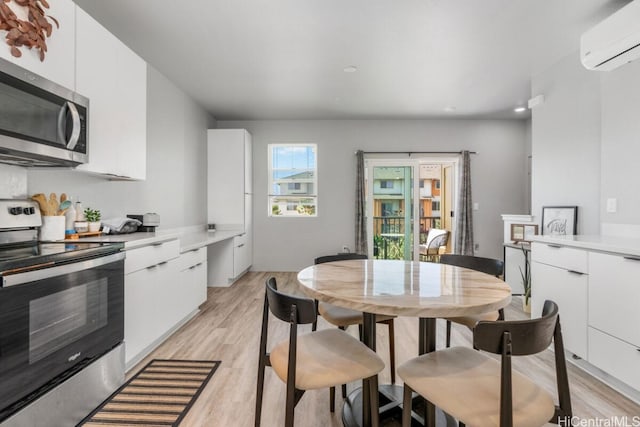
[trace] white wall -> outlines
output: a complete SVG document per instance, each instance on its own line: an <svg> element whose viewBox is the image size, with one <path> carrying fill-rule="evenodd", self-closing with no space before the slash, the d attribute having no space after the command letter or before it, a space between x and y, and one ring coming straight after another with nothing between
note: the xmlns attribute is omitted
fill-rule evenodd
<svg viewBox="0 0 640 427"><path fill-rule="evenodd" d="M600 74L585 70L580 63L578 53L566 57L546 71L532 79L532 96L544 94L545 102L532 110L532 213L540 223L542 206L578 205L578 234L593 234L599 232L600 220L599 211L600 167Z"/></svg>
<svg viewBox="0 0 640 427"><path fill-rule="evenodd" d="M478 255L502 258L502 223L500 215L504 213L525 213L526 170L522 166L525 155L525 121L478 120L403 120L319 121L222 121L217 124L221 128L247 128L253 137L254 205L254 271L295 271L312 263L316 256L338 252L344 244L354 248L355 150L398 150L428 151L432 150L455 151L465 149L477 151L477 155L472 156L473 199L481 205L475 213L475 241L480 244ZM305 142L318 144L318 218L268 218L267 143Z"/></svg>
<svg viewBox="0 0 640 427"><path fill-rule="evenodd" d="M216 123L205 111L159 72L148 66L147 111L147 180L140 182L128 182L112 181L71 170L60 171L49 169L28 171L28 194L38 193L65 192L75 200L78 196L85 206L100 209L104 218L151 212L159 213L161 220L161 228L167 229L191 225L206 224L206 131Z"/></svg>
<svg viewBox="0 0 640 427"><path fill-rule="evenodd" d="M601 194L600 201L602 222L606 224L615 224L617 229L624 231L624 224L636 226L640 225L640 200L638 189L640 181L640 60L607 73L602 73L602 131ZM617 199L617 213L606 213L606 201L609 197ZM635 230L637 235L637 227L627 227L627 231Z"/></svg>

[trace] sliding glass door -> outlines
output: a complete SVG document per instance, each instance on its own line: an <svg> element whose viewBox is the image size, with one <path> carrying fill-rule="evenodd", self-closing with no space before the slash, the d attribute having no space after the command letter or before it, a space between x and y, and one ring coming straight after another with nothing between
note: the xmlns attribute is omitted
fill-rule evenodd
<svg viewBox="0 0 640 427"><path fill-rule="evenodd" d="M454 200L454 171L456 167L456 159L420 159L400 160L366 159L367 175L367 222L369 241L369 257L377 259L406 260L420 260L421 245L425 245L429 229L445 229L452 233L453 227L451 219L453 211L452 200Z"/></svg>

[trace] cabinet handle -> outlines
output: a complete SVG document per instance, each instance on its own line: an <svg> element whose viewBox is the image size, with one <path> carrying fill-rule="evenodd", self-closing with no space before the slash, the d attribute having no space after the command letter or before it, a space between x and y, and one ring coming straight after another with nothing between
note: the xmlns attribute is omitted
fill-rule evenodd
<svg viewBox="0 0 640 427"><path fill-rule="evenodd" d="M551 248L558 249L563 247L560 245L551 244L547 244L548 247Z"/></svg>
<svg viewBox="0 0 640 427"><path fill-rule="evenodd" d="M150 270L155 268L159 265L157 264L156 265L152 265L145 268L149 270Z"/></svg>
<svg viewBox="0 0 640 427"><path fill-rule="evenodd" d="M636 261L640 261L640 257L632 256L624 256L623 258L627 260Z"/></svg>
<svg viewBox="0 0 640 427"><path fill-rule="evenodd" d="M192 270L202 265L203 263L201 262L197 264L190 267L189 266L189 270Z"/></svg>
<svg viewBox="0 0 640 427"><path fill-rule="evenodd" d="M244 246L245 244L244 243L237 246L239 248Z"/></svg>
<svg viewBox="0 0 640 427"><path fill-rule="evenodd" d="M168 263L168 261L164 261L162 262L161 262L157 264L158 266L163 265Z"/></svg>
<svg viewBox="0 0 640 427"><path fill-rule="evenodd" d="M574 270L567 270L568 273L578 275L585 275L586 273L579 272Z"/></svg>
<svg viewBox="0 0 640 427"><path fill-rule="evenodd" d="M156 247L161 246L166 242L159 242L157 243L153 243L152 246Z"/></svg>

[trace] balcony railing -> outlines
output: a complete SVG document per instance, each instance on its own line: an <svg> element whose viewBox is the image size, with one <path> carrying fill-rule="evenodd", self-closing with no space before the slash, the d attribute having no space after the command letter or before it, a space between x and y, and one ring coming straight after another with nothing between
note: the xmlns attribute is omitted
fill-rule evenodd
<svg viewBox="0 0 640 427"><path fill-rule="evenodd" d="M404 243L405 245L404 232L405 220L403 216L379 216L373 218L373 227L374 257L378 259L404 259ZM441 218L439 217L422 217L419 219L420 229L420 243L426 242L426 236L430 228L441 228Z"/></svg>

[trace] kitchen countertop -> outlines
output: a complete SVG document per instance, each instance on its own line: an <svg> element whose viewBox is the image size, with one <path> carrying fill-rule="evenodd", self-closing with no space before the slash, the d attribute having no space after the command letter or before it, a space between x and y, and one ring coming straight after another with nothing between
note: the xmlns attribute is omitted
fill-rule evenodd
<svg viewBox="0 0 640 427"><path fill-rule="evenodd" d="M532 241L551 244L555 244L570 247L621 254L640 256L640 239L627 238L623 237L596 235L557 236L532 236Z"/></svg>
<svg viewBox="0 0 640 427"><path fill-rule="evenodd" d="M214 232L204 231L191 231L139 232L127 234L111 235L105 235L97 237L82 238L78 241L85 242L114 243L124 243L124 249L129 250L155 243L177 239L180 239L180 252L182 253L227 240L244 233L242 230L219 230Z"/></svg>

